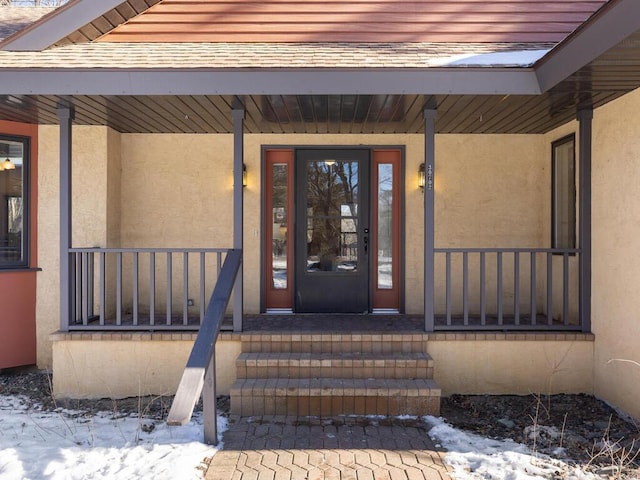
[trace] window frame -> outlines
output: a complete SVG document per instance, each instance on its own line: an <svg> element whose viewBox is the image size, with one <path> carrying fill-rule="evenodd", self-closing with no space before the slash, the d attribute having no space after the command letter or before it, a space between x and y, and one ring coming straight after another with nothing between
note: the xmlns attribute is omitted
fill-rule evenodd
<svg viewBox="0 0 640 480"><path fill-rule="evenodd" d="M575 133L572 133L551 143L551 249L573 249L577 248L577 218L576 161L576 150ZM570 237L566 239L570 243L567 245L561 245L558 236L558 217L557 213L558 209L557 194L557 177L556 173L558 160L557 155L558 148L569 143L572 144L571 158L569 160L573 174L572 188L570 192L572 197L568 201L572 200L571 205L573 223L571 227Z"/></svg>
<svg viewBox="0 0 640 480"><path fill-rule="evenodd" d="M31 249L30 236L31 224L30 205L31 185L30 181L31 177L31 137L11 134L0 133L0 142L2 141L22 143L23 149L22 182L22 204L23 211L21 244L23 253L20 261L10 262L4 262L0 261L0 271L30 269L30 263ZM9 196L4 194L2 204L4 206Z"/></svg>

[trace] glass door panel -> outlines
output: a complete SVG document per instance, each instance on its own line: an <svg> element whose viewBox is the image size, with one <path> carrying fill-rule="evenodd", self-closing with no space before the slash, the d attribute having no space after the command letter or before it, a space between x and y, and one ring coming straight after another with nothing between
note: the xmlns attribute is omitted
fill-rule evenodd
<svg viewBox="0 0 640 480"><path fill-rule="evenodd" d="M274 289L287 289L288 285L288 249L287 234L288 228L287 224L288 210L288 183L289 169L286 163L278 163L272 165L271 175L273 180L271 217L272 223L272 243L271 247L272 253L271 257L272 261L271 287Z"/></svg>
<svg viewBox="0 0 640 480"><path fill-rule="evenodd" d="M302 150L297 150L296 161L298 176L296 187L298 192L297 196L296 283L296 311L317 312L362 312L368 310L368 214L367 201L360 201L368 198L368 150Z"/></svg>
<svg viewBox="0 0 640 480"><path fill-rule="evenodd" d="M307 167L307 272L333 272L354 273L358 269L358 162L338 162L333 159L319 162L308 162Z"/></svg>

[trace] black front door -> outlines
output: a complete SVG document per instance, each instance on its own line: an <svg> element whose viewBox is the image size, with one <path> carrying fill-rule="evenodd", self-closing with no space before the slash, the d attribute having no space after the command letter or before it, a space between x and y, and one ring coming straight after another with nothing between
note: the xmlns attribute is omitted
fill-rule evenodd
<svg viewBox="0 0 640 480"><path fill-rule="evenodd" d="M296 184L295 279L295 311L303 313L321 312L344 313L361 313L369 310L369 175L370 150L366 149L355 149L341 150L297 149L296 154Z"/></svg>

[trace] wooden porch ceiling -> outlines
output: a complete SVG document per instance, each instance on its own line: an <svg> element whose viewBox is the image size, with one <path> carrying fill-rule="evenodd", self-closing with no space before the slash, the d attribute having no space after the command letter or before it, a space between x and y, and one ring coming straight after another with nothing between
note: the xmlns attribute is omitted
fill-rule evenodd
<svg viewBox="0 0 640 480"><path fill-rule="evenodd" d="M82 125L106 125L122 133L232 133L231 109L240 99L246 110L245 133L327 133L346 134L383 133L418 133L423 131L422 110L431 97L421 95L254 95L239 99L235 96L80 96L66 97L75 107L76 113L74 123ZM632 88L596 91L562 88L539 96L441 95L434 96L438 112L436 127L437 133L469 133L482 134L511 133L543 133L574 119L578 108L591 105L595 108L627 92ZM0 118L28 123L57 124L56 108L61 99L56 96L28 96L0 95Z"/></svg>

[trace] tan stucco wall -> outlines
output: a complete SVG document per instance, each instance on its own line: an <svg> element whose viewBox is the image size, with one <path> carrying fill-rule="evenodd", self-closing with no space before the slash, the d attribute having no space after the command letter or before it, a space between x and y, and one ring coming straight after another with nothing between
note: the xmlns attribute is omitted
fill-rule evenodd
<svg viewBox="0 0 640 480"><path fill-rule="evenodd" d="M640 89L594 111L593 129L592 188L592 243L593 253L592 276L592 317L593 331L596 335L595 352L595 389L598 396L610 402L636 418L640 418L640 296L637 289L640 284L640 172Z"/></svg>
<svg viewBox="0 0 640 480"><path fill-rule="evenodd" d="M142 395L171 395L175 393L193 344L193 340L152 340L150 334L139 334L140 339L128 340L106 339L71 340L58 340L53 342L54 367L53 392L56 397L65 398L117 398L134 397ZM217 385L218 394L228 395L230 387L235 379L235 360L241 352L241 342L232 340L219 340L216 345Z"/></svg>
<svg viewBox="0 0 640 480"><path fill-rule="evenodd" d="M120 151L118 133L104 127L74 126L72 146L73 168L73 185L72 194L73 224L72 241L74 246L93 247L110 245L108 235L117 236L117 228L107 229L109 218L112 225L118 226L117 213L113 211L114 200L118 197ZM37 336L37 360L40 367L47 368L52 366L52 356L49 335L59 329L59 217L59 130L57 126L39 126L38 225L39 246L38 251L38 267L43 270L38 273L36 314Z"/></svg>
<svg viewBox="0 0 640 480"><path fill-rule="evenodd" d="M462 394L522 394L593 393L593 342L584 340L574 341L537 341L531 338L534 334L528 334L529 340L492 340L484 339L475 341L441 340L428 342L428 351L435 361L434 377L445 396L455 393ZM445 336L455 338L456 334L437 334L436 337ZM497 337L505 337L500 334L487 335Z"/></svg>
<svg viewBox="0 0 640 480"><path fill-rule="evenodd" d="M463 334L435 334L426 348L435 361L435 379L445 396L455 393L482 394L524 394L593 393L593 342L589 340L554 340L545 334L518 334L521 340L511 339L517 334L479 334L480 339L474 340ZM193 341L151 339L151 334L133 334L131 339L117 339L121 334L104 334L85 340L57 338L53 344L55 364L54 377L54 396L72 398L133 397L141 395L170 395L175 393ZM241 350L240 339L225 339L223 335L216 345L217 387L219 394L227 394L236 377L235 361ZM172 334L156 334L156 337L167 336Z"/></svg>

